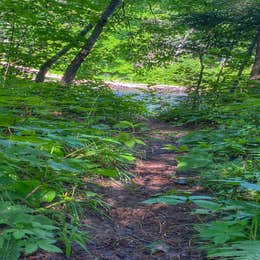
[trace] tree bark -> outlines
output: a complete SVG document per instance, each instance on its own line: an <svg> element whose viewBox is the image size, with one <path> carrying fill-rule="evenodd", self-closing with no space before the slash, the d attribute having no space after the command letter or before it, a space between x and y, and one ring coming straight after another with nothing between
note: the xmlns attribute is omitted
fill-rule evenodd
<svg viewBox="0 0 260 260"><path fill-rule="evenodd" d="M200 93L200 87L203 79L203 75L205 67L204 62L204 55L205 55L204 53L200 53L199 55L200 65L200 70L199 77L197 83L196 89L195 91L198 96Z"/></svg>
<svg viewBox="0 0 260 260"><path fill-rule="evenodd" d="M74 45L74 42L72 42L65 46L65 47L50 58L41 65L39 70L36 76L35 81L35 82L40 83L38 82L43 82L48 71L52 65L56 63L58 59L65 55ZM89 24L79 33L78 37L82 37L86 35L92 28L92 26L93 25Z"/></svg>
<svg viewBox="0 0 260 260"><path fill-rule="evenodd" d="M221 67L217 76L216 83L219 83L220 81L220 79L223 73L225 67L228 62L228 58L226 57L225 57L221 64Z"/></svg>
<svg viewBox="0 0 260 260"><path fill-rule="evenodd" d="M251 72L250 79L253 80L260 80L260 30L259 28L257 32L256 43L256 50L255 59Z"/></svg>
<svg viewBox="0 0 260 260"><path fill-rule="evenodd" d="M80 66L89 54L94 46L103 30L104 26L106 25L108 20L110 16L112 16L116 9L119 5L121 2L121 0L111 0L109 4L102 14L100 19L97 23L94 29L88 39L86 43L72 61L67 68L64 74L61 82L64 84L68 84L72 83Z"/></svg>
<svg viewBox="0 0 260 260"><path fill-rule="evenodd" d="M250 59L253 53L253 51L255 47L257 40L257 35L256 35L249 46L247 52L246 56L243 61L242 64L241 64L237 75L238 81L240 80L244 70Z"/></svg>

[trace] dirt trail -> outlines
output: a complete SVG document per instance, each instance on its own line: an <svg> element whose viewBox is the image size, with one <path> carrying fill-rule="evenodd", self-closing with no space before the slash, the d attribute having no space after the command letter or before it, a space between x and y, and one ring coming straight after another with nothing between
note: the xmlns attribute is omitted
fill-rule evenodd
<svg viewBox="0 0 260 260"><path fill-rule="evenodd" d="M116 183L110 180L97 181L94 186L97 191L102 194L105 201L112 206L108 214L109 218L86 213L84 223L88 225L87 231L92 235L92 241L88 246L89 254L78 247L74 248L72 256L69 258L74 260L97 259L117 260L122 259L131 260L162 259L160 260L175 259L188 259L192 260L201 259L205 259L194 244L194 232L192 228L192 224L196 223L197 219L190 214L190 209L188 205L167 206L162 204L152 205L145 205L140 202L146 199L157 193L163 193L171 189L175 189L195 192L200 188L192 186L187 182L180 181L181 176L176 176L176 161L172 153L162 149L166 144L174 143L170 135L178 139L185 132L173 128L165 124L152 123L150 132L146 137L147 148L145 158L138 160L132 171L136 176L130 184ZM88 185L87 189L93 189L93 183Z"/></svg>

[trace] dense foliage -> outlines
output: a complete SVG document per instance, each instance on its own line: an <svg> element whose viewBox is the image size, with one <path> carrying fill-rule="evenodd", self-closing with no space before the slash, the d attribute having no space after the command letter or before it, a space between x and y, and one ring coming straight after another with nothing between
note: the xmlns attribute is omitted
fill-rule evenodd
<svg viewBox="0 0 260 260"><path fill-rule="evenodd" d="M260 6L258 0L200 0L196 1L164 0L98 0L41 0L31 1L1 0L0 5L0 63L1 67L0 78L0 200L0 259L10 260L35 253L38 249L55 253L63 252L69 257L74 241L86 250L87 235L81 228L81 215L86 208L101 211L107 207L99 194L87 190L86 184L92 177L129 179L128 168L135 160L135 145L145 145L136 135L136 131L146 130L142 120L148 117L147 108L154 110L155 114L161 112L159 118L175 125L188 128L191 132L179 140L177 146L170 145L165 148L179 154L178 161L178 171L187 174L194 173L200 176L199 183L203 188L202 194L182 196L168 194L150 199L145 203L165 202L169 204L192 203L198 206L194 212L203 223L196 226L202 246L210 258L245 259L258 259L260 243L260 217L259 194L260 190L259 139L259 83L251 81L260 79ZM185 85L189 94L182 102L172 104L172 109L164 105L163 96L141 94L137 97L118 95L102 83L95 80L116 80L142 82L151 85L160 83ZM57 80L62 78L61 83L42 83L46 78L47 72L58 73L48 79ZM63 85L72 83L74 79L83 79L85 84ZM31 82L35 78L38 84Z"/></svg>
<svg viewBox="0 0 260 260"><path fill-rule="evenodd" d="M78 57L81 65L77 78L121 79L127 81L139 81L151 84L161 83L189 85L207 85L249 76L249 66L254 62L253 57L254 48L259 40L259 3L255 0L250 0L243 2L237 0L227 1L193 1L187 0L183 2L178 0L170 1L118 1L114 0L84 1L53 1L39 0L32 3L28 1L17 1L3 0L0 5L2 12L0 25L2 33L0 40L1 60L5 62L28 67L40 68L47 61L55 57L47 69L63 74L67 72L69 67ZM102 13L114 2L119 6L111 13L111 17L102 18ZM100 35L96 28L102 24L104 32ZM80 33L89 25L90 29L85 33ZM83 56L79 57L84 51L84 47L86 52ZM4 73L12 73L9 69Z"/></svg>
<svg viewBox="0 0 260 260"><path fill-rule="evenodd" d="M128 165L134 163L133 148L136 143L143 144L140 140L135 138L132 133L139 126L134 124L145 112L145 108L141 102L137 102L125 97L117 97L107 88L95 84L64 88L55 84L46 84L41 87L30 82L12 80L7 82L6 87L1 89L0 149L1 167L0 193L1 203L1 229L0 252L1 259L15 259L22 254L31 254L39 248L53 252L62 252L55 244L59 240L65 247L66 254L69 256L73 240L85 248L86 233L78 230L82 206L99 210L106 206L98 195L86 189L86 178L90 179L96 176L101 176L126 179L128 175L127 171Z"/></svg>
<svg viewBox="0 0 260 260"><path fill-rule="evenodd" d="M169 145L165 148L179 154L177 169L179 173L185 173L189 176L192 172L200 175L199 183L209 195L190 196L166 195L149 199L146 203L156 203L161 202L171 204L190 202L194 203L197 207L193 212L203 221L203 217L207 216L204 223L196 226L200 239L206 242L201 245L210 258L221 257L221 259L257 259L259 255L258 249L260 244L260 209L259 205L260 179L260 167L259 132L260 112L259 93L255 93L251 90L232 94L227 92L221 93L217 98L214 92L205 94L199 102L192 97L171 110L163 113L161 117L166 120L172 120L178 125L196 128L178 141L178 146ZM206 221L211 218L210 222Z"/></svg>

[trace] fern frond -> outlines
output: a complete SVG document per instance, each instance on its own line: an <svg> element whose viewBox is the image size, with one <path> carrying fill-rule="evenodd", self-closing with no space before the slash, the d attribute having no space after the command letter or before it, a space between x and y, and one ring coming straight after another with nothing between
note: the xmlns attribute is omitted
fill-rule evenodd
<svg viewBox="0 0 260 260"><path fill-rule="evenodd" d="M258 240L254 241L246 240L245 241L237 242L232 244L232 245L224 247L218 250L218 252L214 251L209 253L208 256L211 259L216 257L220 257L222 259L227 259L232 260L230 259L239 260L259 260L260 258L260 241Z"/></svg>

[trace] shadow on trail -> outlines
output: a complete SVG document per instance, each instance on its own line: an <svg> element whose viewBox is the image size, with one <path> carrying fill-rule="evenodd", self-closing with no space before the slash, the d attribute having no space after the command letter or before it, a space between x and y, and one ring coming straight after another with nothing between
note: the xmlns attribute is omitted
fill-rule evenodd
<svg viewBox="0 0 260 260"><path fill-rule="evenodd" d="M149 198L153 195L166 192L173 189L185 191L195 192L200 188L189 184L180 185L175 183L179 176L176 176L176 161L172 153L162 149L170 140L168 134L177 131L173 129L168 125L161 124L159 125L151 125L153 131L159 131L155 135L149 134L149 139L147 143L147 154L145 159L138 160L132 172L135 176L130 184L125 184L105 179L95 182L98 192L102 194L104 199L111 207L108 213L108 217L93 215L93 213L86 212L84 223L88 225L86 229L91 235L92 239L88 246L89 252L85 252L81 249L77 247L74 248L73 253L70 259L107 259L115 260L124 259L128 260L157 259L165 260L176 259L185 259L195 260L204 258L195 243L194 236L193 224L198 223L198 219L191 214L192 205L188 204L170 205L156 204L152 205L142 204L142 201ZM91 185L87 184L87 188L91 190Z"/></svg>

